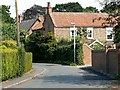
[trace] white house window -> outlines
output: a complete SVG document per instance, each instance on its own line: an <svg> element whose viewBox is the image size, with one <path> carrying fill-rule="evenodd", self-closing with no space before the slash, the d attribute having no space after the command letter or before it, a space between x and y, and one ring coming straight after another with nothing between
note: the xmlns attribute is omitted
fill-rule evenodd
<svg viewBox="0 0 120 90"><path fill-rule="evenodd" d="M70 34L71 32L71 35L69 36L74 37L74 30L71 30ZM77 36L77 32L75 30L75 36Z"/></svg>
<svg viewBox="0 0 120 90"><path fill-rule="evenodd" d="M109 41L113 41L113 33L112 35L113 31L113 28L111 27L107 27L106 30L106 40Z"/></svg>
<svg viewBox="0 0 120 90"><path fill-rule="evenodd" d="M72 28L70 28L70 36L71 38L74 37L74 29L75 29L75 36L77 36L77 28Z"/></svg>
<svg viewBox="0 0 120 90"><path fill-rule="evenodd" d="M73 30L71 31L72 35L71 34L72 38L74 35L74 31Z"/></svg>
<svg viewBox="0 0 120 90"><path fill-rule="evenodd" d="M87 39L93 39L93 29L94 28L91 27L87 28Z"/></svg>

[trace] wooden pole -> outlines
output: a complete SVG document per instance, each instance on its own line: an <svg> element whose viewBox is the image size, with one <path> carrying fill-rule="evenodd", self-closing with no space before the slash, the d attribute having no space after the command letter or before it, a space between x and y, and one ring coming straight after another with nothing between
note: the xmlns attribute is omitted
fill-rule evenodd
<svg viewBox="0 0 120 90"><path fill-rule="evenodd" d="M19 22L18 13L18 9L17 0L15 0L15 4L16 14L16 21L17 33L17 46L20 47L20 37L19 26Z"/></svg>

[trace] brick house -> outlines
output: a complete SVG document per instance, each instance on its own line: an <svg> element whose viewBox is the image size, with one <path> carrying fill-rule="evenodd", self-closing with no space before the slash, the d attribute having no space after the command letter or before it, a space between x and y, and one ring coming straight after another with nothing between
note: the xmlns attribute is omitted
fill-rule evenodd
<svg viewBox="0 0 120 90"><path fill-rule="evenodd" d="M101 18L99 17L106 18L108 17L108 14L104 13L92 13L76 12L52 12L52 7L50 7L50 3L48 3L47 12L47 14L45 16L44 26L45 30L44 33L49 32L53 32L55 36L57 39L64 38L70 39L74 34L74 31L72 30L73 26L72 23L74 23L76 28L83 28L83 27L87 29L87 39L90 40L97 39L102 42L105 43L105 42L109 42L113 41L113 34L112 36L113 27L109 26L108 27L104 27L103 24L106 21L102 19L98 20L94 20L97 19Z"/></svg>
<svg viewBox="0 0 120 90"><path fill-rule="evenodd" d="M38 17L39 18L25 20L22 19L22 16L19 16L19 20L20 24L19 27L20 25L20 29L25 30L27 32L26 37L27 37L31 34L33 34L31 33L39 29L40 31L43 27L44 17L42 15Z"/></svg>

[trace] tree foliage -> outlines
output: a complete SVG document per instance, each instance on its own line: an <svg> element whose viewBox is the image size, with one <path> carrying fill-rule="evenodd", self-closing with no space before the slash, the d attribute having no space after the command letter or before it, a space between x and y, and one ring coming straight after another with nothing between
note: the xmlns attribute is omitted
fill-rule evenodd
<svg viewBox="0 0 120 90"><path fill-rule="evenodd" d="M99 12L97 8L96 10L96 8L91 6L84 8L77 2L69 2L71 3L61 4L56 4L56 5L53 9L53 11L58 12L91 12L98 13Z"/></svg>
<svg viewBox="0 0 120 90"><path fill-rule="evenodd" d="M0 13L0 16L2 16L2 23L1 21L0 26L2 30L1 32L2 36L2 40L16 40L17 36L16 30L15 21L10 15L10 6L1 5L3 6L1 8L0 6L0 11L3 13ZM21 38L20 36L21 40L20 38L21 42L23 42L24 44L25 40L25 34L26 34L25 30L20 30L20 34Z"/></svg>
<svg viewBox="0 0 120 90"><path fill-rule="evenodd" d="M52 56L55 50L55 47L57 43L54 37L53 33L48 33L44 35L42 34L38 31L37 31L35 32L34 32L27 38L25 46L27 51L29 51L33 53L33 61L35 62L39 62L39 60L42 60L40 62L47 62L49 58L50 61L53 57ZM42 61L43 60L45 61Z"/></svg>
<svg viewBox="0 0 120 90"><path fill-rule="evenodd" d="M23 16L23 20L26 20L35 18L41 15L44 15L46 11L44 7L36 5L33 5L31 8L26 10L23 14L24 18Z"/></svg>
<svg viewBox="0 0 120 90"><path fill-rule="evenodd" d="M2 22L0 24L1 30L2 28L1 34L2 32L2 39L4 40L8 40L13 39L11 40L16 40L16 29L14 20L11 16L10 18L10 10L9 12L10 6L1 5L3 6L1 8L0 6L0 11L3 13L0 13L2 17Z"/></svg>
<svg viewBox="0 0 120 90"><path fill-rule="evenodd" d="M54 33L48 33L44 35L39 32L41 31L35 31L37 32L33 32L32 35L29 36L26 42L26 45L25 46L27 51L31 51L33 54L33 62L37 62L52 63L67 64L69 64L73 62L73 58L74 54L73 56L74 47L73 42L71 45L71 43L68 45L65 44L67 43L58 44L58 43L55 38L53 34ZM83 57L82 44L77 43L76 46L76 63L80 65L83 64Z"/></svg>
<svg viewBox="0 0 120 90"><path fill-rule="evenodd" d="M56 4L56 5L53 9L53 11L58 12L83 12L83 9L81 5L77 2L69 2L71 3L61 4Z"/></svg>
<svg viewBox="0 0 120 90"><path fill-rule="evenodd" d="M2 39L5 40L12 40L10 39L15 40L16 40L16 28L14 24L8 23L3 23L2 26Z"/></svg>
<svg viewBox="0 0 120 90"><path fill-rule="evenodd" d="M10 6L1 5L3 6L1 8L0 6L0 10L2 13L0 13L1 14L2 14L2 22L5 23L14 23L14 19L10 17L10 10L9 12Z"/></svg>
<svg viewBox="0 0 120 90"><path fill-rule="evenodd" d="M119 4L118 6L117 2L109 2L111 3L106 3L102 10L101 11L101 12L110 13L108 14L113 13L117 10L115 9L120 9Z"/></svg>
<svg viewBox="0 0 120 90"><path fill-rule="evenodd" d="M89 12L98 13L99 12L97 8L96 10L96 7L88 6L90 7L86 7L84 10L84 12Z"/></svg>
<svg viewBox="0 0 120 90"><path fill-rule="evenodd" d="M119 43L120 41L120 1L118 0L114 1L113 1L105 4L104 9L103 7L102 11L108 13L109 15L108 20L107 18L107 22L109 22L109 24L114 25L115 25L114 30L115 33L113 34L115 35L114 38L114 43Z"/></svg>

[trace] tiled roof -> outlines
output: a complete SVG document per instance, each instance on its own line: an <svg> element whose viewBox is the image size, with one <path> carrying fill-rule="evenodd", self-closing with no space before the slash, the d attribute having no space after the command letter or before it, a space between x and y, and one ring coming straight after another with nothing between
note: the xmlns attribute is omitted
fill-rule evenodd
<svg viewBox="0 0 120 90"><path fill-rule="evenodd" d="M82 27L86 26L84 27L92 26L97 27L101 27L105 21L105 20L100 19L102 20L93 20L95 19L99 19L100 17L104 18L108 17L108 14L104 13L80 13L66 12L53 12L51 13L50 14L50 15L55 26L58 27L63 27L74 26L70 23L75 23L75 26L84 26Z"/></svg>
<svg viewBox="0 0 120 90"><path fill-rule="evenodd" d="M28 20L25 20L20 23L20 28L24 30L27 30L28 31L33 25L36 21L38 19L32 19Z"/></svg>
<svg viewBox="0 0 120 90"><path fill-rule="evenodd" d="M33 28L33 32L35 30L41 29L43 27L44 17L42 16L39 17L40 22Z"/></svg>

